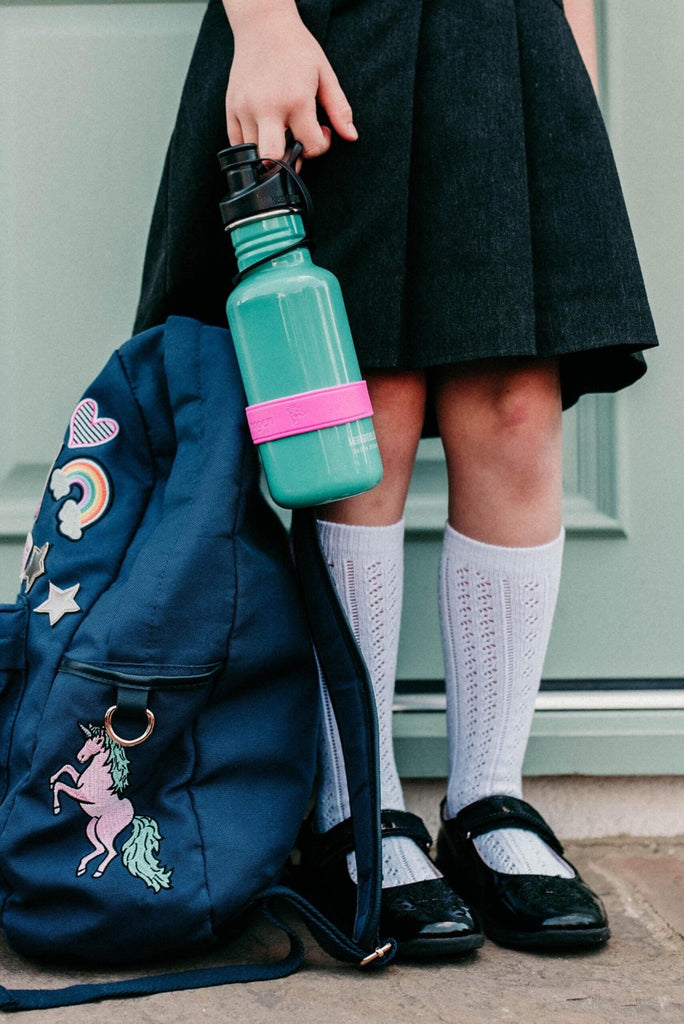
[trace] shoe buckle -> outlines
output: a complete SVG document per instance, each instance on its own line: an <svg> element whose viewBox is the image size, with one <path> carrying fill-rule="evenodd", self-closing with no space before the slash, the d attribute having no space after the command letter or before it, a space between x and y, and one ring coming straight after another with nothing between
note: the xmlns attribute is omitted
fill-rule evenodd
<svg viewBox="0 0 684 1024"><path fill-rule="evenodd" d="M377 947L374 951L361 960L360 966L364 967L370 964L376 960L384 958L387 954L391 952L393 947L392 943L388 941L385 945Z"/></svg>

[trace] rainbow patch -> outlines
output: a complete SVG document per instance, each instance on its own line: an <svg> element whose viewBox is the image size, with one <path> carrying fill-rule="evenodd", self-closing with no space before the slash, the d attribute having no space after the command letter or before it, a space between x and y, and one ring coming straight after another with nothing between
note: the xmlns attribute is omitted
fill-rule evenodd
<svg viewBox="0 0 684 1024"><path fill-rule="evenodd" d="M57 501L67 497L75 488L81 496L65 501L58 513L58 527L61 534L72 540L80 540L85 529L91 526L105 514L111 502L112 489L108 475L100 464L91 459L77 458L54 470L50 479L49 488L53 498Z"/></svg>

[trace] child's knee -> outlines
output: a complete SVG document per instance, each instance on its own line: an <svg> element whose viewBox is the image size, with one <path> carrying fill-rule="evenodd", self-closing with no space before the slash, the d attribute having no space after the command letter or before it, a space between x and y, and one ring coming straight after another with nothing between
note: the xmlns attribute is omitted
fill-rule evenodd
<svg viewBox="0 0 684 1024"><path fill-rule="evenodd" d="M442 435L447 446L453 436L455 443L464 443L468 437L487 443L505 444L520 437L534 438L556 433L560 429L561 403L557 365L555 361L490 360L444 370L437 381L438 411Z"/></svg>
<svg viewBox="0 0 684 1024"><path fill-rule="evenodd" d="M497 380L493 381L484 399L489 408L487 417L493 424L496 434L503 439L521 435L542 440L550 435L554 437L560 429L561 413L560 388L556 364L542 363L527 363L517 367L502 369Z"/></svg>

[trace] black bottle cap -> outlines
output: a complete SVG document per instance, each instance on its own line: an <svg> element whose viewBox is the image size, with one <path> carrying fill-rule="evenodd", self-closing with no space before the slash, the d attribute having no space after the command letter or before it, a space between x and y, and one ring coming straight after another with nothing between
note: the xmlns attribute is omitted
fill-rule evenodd
<svg viewBox="0 0 684 1024"><path fill-rule="evenodd" d="M240 220L280 210L310 213L310 201L307 190L294 167L302 151L301 144L290 139L282 161L262 160L254 144L243 144L223 149L218 155L220 167L227 175L228 192L220 204L223 221L227 229Z"/></svg>

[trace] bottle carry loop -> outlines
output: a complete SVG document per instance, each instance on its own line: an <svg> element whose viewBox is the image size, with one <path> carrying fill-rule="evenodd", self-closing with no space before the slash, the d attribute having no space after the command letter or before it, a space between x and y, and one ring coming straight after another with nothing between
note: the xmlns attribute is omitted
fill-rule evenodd
<svg viewBox="0 0 684 1024"><path fill-rule="evenodd" d="M307 233L299 241L287 246L276 252L260 259L256 261L242 271L235 275L232 280L233 286L237 286L241 281L255 269L298 249L310 247L311 241Z"/></svg>

